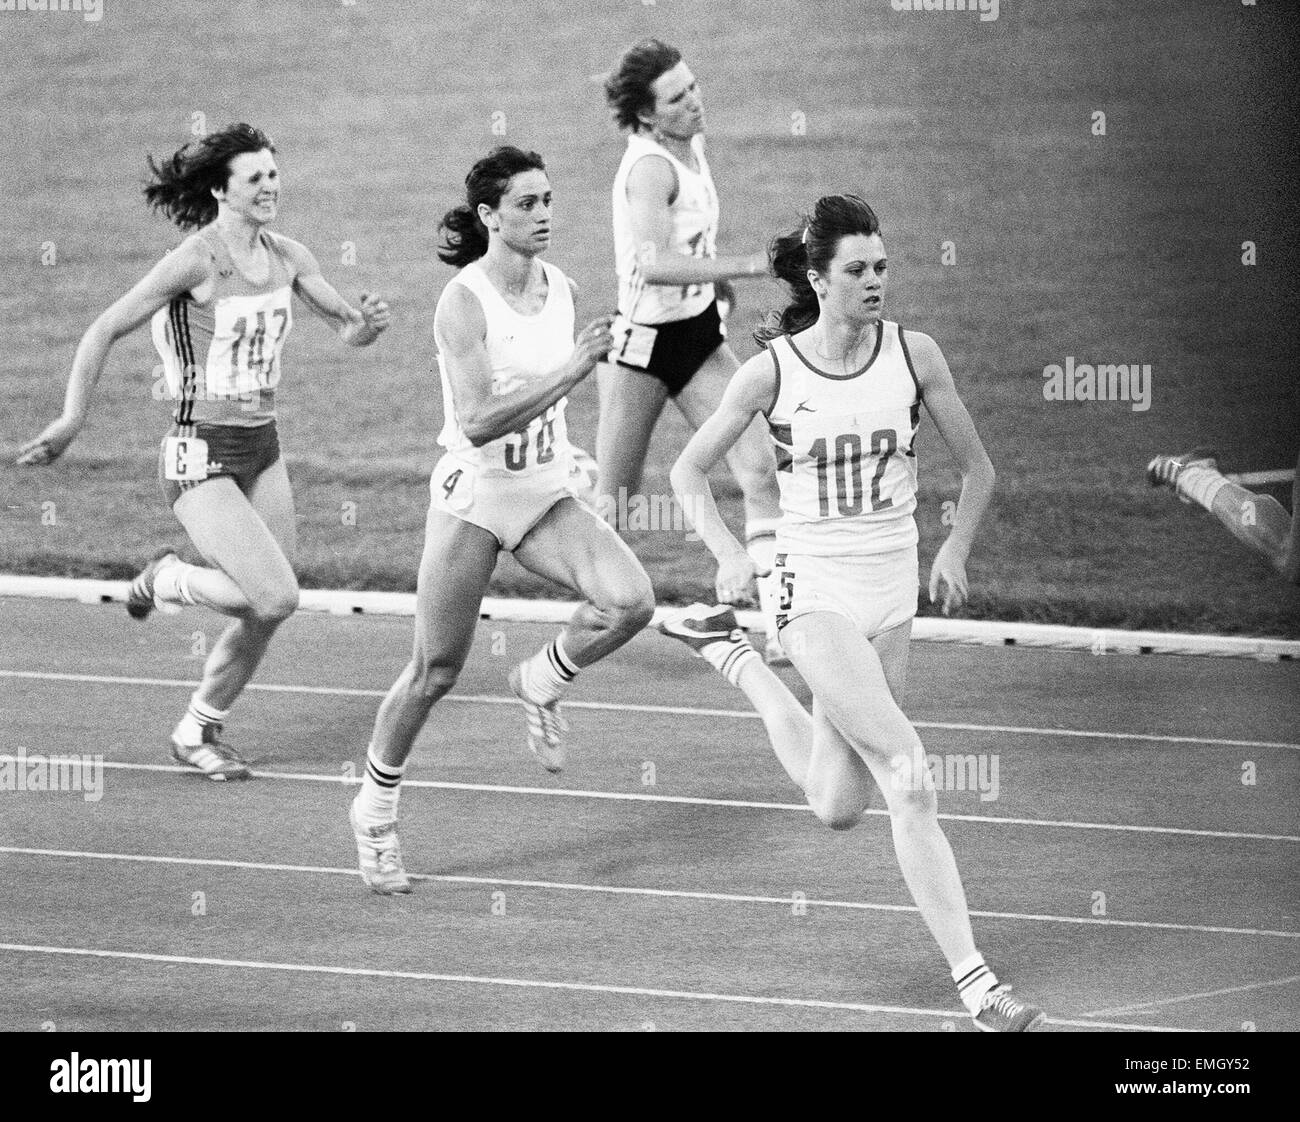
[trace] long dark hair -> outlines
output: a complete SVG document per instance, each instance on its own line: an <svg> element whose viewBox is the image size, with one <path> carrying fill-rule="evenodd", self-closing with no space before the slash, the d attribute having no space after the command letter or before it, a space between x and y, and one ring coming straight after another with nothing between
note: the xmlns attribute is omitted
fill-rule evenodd
<svg viewBox="0 0 1300 1122"><path fill-rule="evenodd" d="M807 275L809 268L821 274L826 273L843 237L857 234L872 235L881 233L879 220L870 206L856 194L823 196L817 202L812 217L806 216L792 233L776 237L769 246L769 271L789 286L793 299L782 312L773 314L765 325L753 334L759 344L783 334L794 334L811 326L819 317L819 302Z"/></svg>
<svg viewBox="0 0 1300 1122"><path fill-rule="evenodd" d="M144 187L143 192L150 207L160 210L181 229L202 227L213 221L218 213L218 203L211 193L213 188L225 189L229 182L231 161L240 154L276 150L266 133L248 124L239 122L187 144L159 164L150 156L146 157L152 180Z"/></svg>
<svg viewBox="0 0 1300 1122"><path fill-rule="evenodd" d="M653 107L654 97L651 87L654 81L681 61L682 57L680 50L651 37L625 49L605 83L606 99L615 122L622 129L636 130L643 126L638 114Z"/></svg>
<svg viewBox="0 0 1300 1122"><path fill-rule="evenodd" d="M451 266L462 267L482 257L487 251L489 242L487 230L476 210L481 203L496 210L514 175L529 170L545 171L545 165L539 153L502 145L476 162L466 178L466 203L447 211L438 227L441 243L437 251L440 259Z"/></svg>

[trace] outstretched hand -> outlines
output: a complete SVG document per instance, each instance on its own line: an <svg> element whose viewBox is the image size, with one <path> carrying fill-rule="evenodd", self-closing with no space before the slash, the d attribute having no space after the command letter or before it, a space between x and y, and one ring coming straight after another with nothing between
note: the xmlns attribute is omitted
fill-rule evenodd
<svg viewBox="0 0 1300 1122"><path fill-rule="evenodd" d="M38 436L21 446L16 464L26 466L43 466L54 462L68 447L79 431L80 423L61 417L47 425Z"/></svg>

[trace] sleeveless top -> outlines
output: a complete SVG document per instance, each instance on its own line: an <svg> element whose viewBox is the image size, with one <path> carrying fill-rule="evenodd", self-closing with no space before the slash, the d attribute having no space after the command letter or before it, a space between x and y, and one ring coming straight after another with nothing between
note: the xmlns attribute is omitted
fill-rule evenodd
<svg viewBox="0 0 1300 1122"><path fill-rule="evenodd" d="M292 324L291 297L295 273L284 238L265 230L259 234L271 264L266 280L256 284L240 271L215 226L208 226L196 233L214 253L214 288L211 297L201 304L185 292L152 316L151 333L162 362L168 393L177 403L172 419L178 424L206 423L245 426L264 425L275 418L276 389L281 376L281 350Z"/></svg>
<svg viewBox="0 0 1300 1122"><path fill-rule="evenodd" d="M767 418L775 448L782 517L777 533L779 549L815 555L843 555L887 552L917 543L918 534L913 515L916 506L917 466L914 443L920 416L921 392L902 329L896 323L881 320L873 353L861 369L845 375L821 371L788 334L767 341L777 371L777 396Z"/></svg>
<svg viewBox="0 0 1300 1122"><path fill-rule="evenodd" d="M672 226L670 249L679 254L709 259L715 257L719 212L718 198L704 153L703 136L692 137L692 146L700 171L690 169L658 143L642 133L629 134L626 149L613 183L612 202L617 276L619 284L618 311L637 324L653 325L684 320L699 314L715 300L713 284L677 285L648 285L642 279L637 265L638 245L632 228L626 182L634 165L647 155L659 155L671 164L677 176L677 193L670 207Z"/></svg>
<svg viewBox="0 0 1300 1122"><path fill-rule="evenodd" d="M492 372L492 394L501 395L515 391L555 370L571 356L574 348L574 309L571 290L565 275L558 267L542 261L549 288L542 310L531 317L518 312L506 302L477 261L466 266L448 283L439 304L453 285L463 286L475 295L482 307L486 323L485 345ZM512 476L569 470L571 455L565 420L566 398L560 398L542 414L517 431L475 447L463 431L457 417L450 379L441 355L448 349L435 319L435 341L438 347L445 422L437 442L445 449L486 472L507 473Z"/></svg>

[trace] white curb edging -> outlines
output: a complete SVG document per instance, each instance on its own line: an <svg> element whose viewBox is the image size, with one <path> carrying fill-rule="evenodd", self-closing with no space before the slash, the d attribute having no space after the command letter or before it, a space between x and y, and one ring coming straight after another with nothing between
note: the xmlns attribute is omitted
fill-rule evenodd
<svg viewBox="0 0 1300 1122"><path fill-rule="evenodd" d="M1201 655L1250 658L1267 661L1300 659L1300 641L1247 637L1086 628L1014 622L955 620L921 616L914 621L913 637L919 641L954 642L989 646L1023 646L1104 653ZM0 574L0 596L70 600L94 604L125 601L128 582ZM416 596L412 593L306 589L301 592L300 610L342 615L365 614L391 616L414 616ZM535 623L561 623L567 620L577 605L573 602L513 599L487 597L482 604L481 619ZM752 631L764 630L759 611L741 611L736 614L742 627ZM677 609L660 607L655 614L655 623Z"/></svg>

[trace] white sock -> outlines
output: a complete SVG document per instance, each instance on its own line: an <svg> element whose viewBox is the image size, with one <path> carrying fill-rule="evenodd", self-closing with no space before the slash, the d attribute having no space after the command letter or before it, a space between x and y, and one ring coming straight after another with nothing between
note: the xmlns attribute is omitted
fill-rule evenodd
<svg viewBox="0 0 1300 1122"><path fill-rule="evenodd" d="M982 1000L988 992L998 985L998 980L992 971L988 968L982 955L977 951L953 968L950 974L957 985L962 1002L973 1017L979 1013Z"/></svg>
<svg viewBox="0 0 1300 1122"><path fill-rule="evenodd" d="M1211 511L1215 496L1228 481L1217 469L1196 465L1190 465L1183 468L1178 474L1175 486L1177 493Z"/></svg>
<svg viewBox="0 0 1300 1122"><path fill-rule="evenodd" d="M563 651L562 636L558 636L521 665L521 685L529 698L542 704L549 704L559 700L568 684L572 682L580 670Z"/></svg>
<svg viewBox="0 0 1300 1122"><path fill-rule="evenodd" d="M166 603L194 605L195 601L190 591L189 584L189 576L198 567L182 561L177 561L171 564L163 566L157 573L154 580L154 593L156 598Z"/></svg>
<svg viewBox="0 0 1300 1122"><path fill-rule="evenodd" d="M197 693L191 697L186 713L176 727L173 734L180 742L188 746L197 746L202 742L203 732L206 727L213 725L221 725L229 714L229 710L219 710L201 701Z"/></svg>
<svg viewBox="0 0 1300 1122"><path fill-rule="evenodd" d="M730 685L738 687L740 674L744 667L750 660L758 658L758 654L747 639L743 638L738 641L724 640L709 643L700 649L699 654L721 673Z"/></svg>
<svg viewBox="0 0 1300 1122"><path fill-rule="evenodd" d="M378 760L373 743L367 749L366 766L360 790L355 800L357 818L364 825L379 825L394 821L397 815L397 807L405 764L395 766Z"/></svg>

